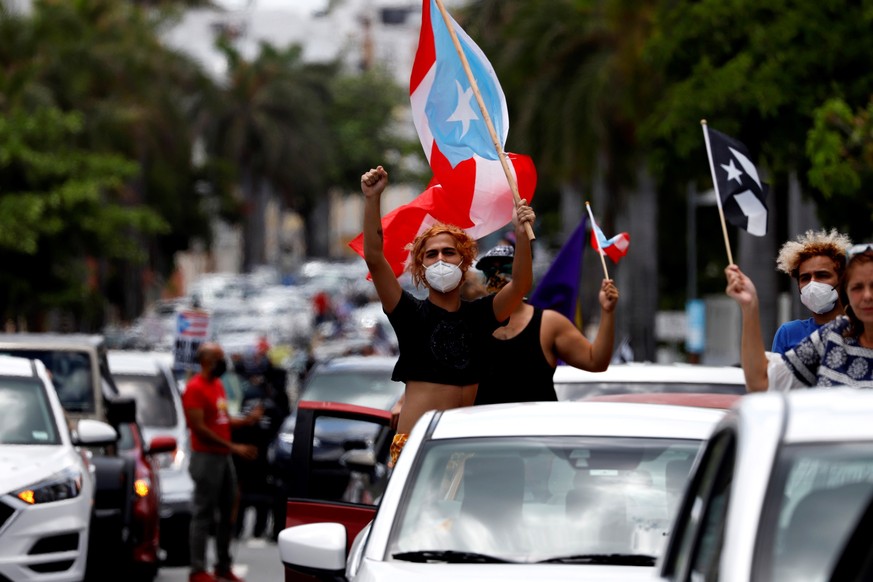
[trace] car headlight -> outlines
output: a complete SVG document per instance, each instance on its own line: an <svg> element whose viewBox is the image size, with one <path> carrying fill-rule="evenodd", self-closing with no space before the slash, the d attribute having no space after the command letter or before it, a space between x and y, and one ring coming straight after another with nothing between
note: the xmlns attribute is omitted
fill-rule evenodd
<svg viewBox="0 0 873 582"><path fill-rule="evenodd" d="M15 492L16 497L29 504L49 503L74 498L81 492L83 475L79 469L71 466L47 478Z"/></svg>

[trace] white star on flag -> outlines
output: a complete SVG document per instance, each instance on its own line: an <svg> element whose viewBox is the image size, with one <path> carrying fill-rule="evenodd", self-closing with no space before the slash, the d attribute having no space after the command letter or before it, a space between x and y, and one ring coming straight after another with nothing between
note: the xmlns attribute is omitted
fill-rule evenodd
<svg viewBox="0 0 873 582"><path fill-rule="evenodd" d="M741 184L742 182L740 178L743 173L735 166L733 158L728 164L721 164L721 166L727 173L727 181L735 180Z"/></svg>
<svg viewBox="0 0 873 582"><path fill-rule="evenodd" d="M458 122L462 122L462 132L461 137L464 137L468 131L471 120L479 120L478 116L471 105L471 100L473 96L472 86L465 91L462 87L459 81L456 80L456 84L458 93L458 102L455 110L446 121Z"/></svg>

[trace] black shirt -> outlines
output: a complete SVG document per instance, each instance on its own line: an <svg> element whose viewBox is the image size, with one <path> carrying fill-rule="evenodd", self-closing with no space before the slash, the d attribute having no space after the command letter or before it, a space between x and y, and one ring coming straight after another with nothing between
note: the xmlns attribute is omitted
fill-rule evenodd
<svg viewBox="0 0 873 582"><path fill-rule="evenodd" d="M540 337L543 310L535 307L533 315L525 328L515 337L508 339L489 338L486 348L486 358L487 366L478 388L475 405L514 402L557 401L553 378L555 368L550 365L543 352Z"/></svg>
<svg viewBox="0 0 873 582"><path fill-rule="evenodd" d="M481 378L484 345L496 328L507 323L497 321L493 308L494 295L490 295L473 301L462 301L459 309L452 313L433 304L427 299L418 299L404 290L399 302L388 318L398 337L399 357L392 376L392 380L404 382L419 381L461 386L479 383Z"/></svg>

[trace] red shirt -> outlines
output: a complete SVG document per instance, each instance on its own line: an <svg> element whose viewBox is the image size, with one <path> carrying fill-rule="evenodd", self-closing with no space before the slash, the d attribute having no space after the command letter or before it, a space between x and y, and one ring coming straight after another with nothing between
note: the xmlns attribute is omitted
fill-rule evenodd
<svg viewBox="0 0 873 582"><path fill-rule="evenodd" d="M187 383L182 399L186 412L190 409L202 409L205 425L217 435L229 441L231 440L230 418L228 412L225 392L220 379L207 379L201 374L196 374ZM190 430L192 451L222 454L230 454L230 449L224 446L202 441L195 432Z"/></svg>

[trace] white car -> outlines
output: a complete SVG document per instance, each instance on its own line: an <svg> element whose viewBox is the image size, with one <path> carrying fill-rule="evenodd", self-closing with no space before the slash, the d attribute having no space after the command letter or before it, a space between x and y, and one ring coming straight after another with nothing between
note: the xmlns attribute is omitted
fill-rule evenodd
<svg viewBox="0 0 873 582"><path fill-rule="evenodd" d="M745 379L741 368L732 366L710 366L679 363L668 364L638 363L611 364L604 372L589 372L565 365L558 365L553 377L556 393L559 400L582 400L592 396L635 393L713 393L742 395L746 393Z"/></svg>
<svg viewBox="0 0 873 582"><path fill-rule="evenodd" d="M94 480L85 452L78 449L79 445L104 446L117 442L118 434L107 423L84 418L78 421L75 439L71 437L60 401L42 363L37 360L0 355L0 580L29 581L77 581L84 578L94 491Z"/></svg>
<svg viewBox="0 0 873 582"><path fill-rule="evenodd" d="M347 554L348 534L344 523L310 523L283 529L278 541L282 562L292 571L313 573L323 579L338 573L353 581L538 580L634 580L651 579L692 462L724 411L675 405L601 402L557 402L483 406L426 413L415 426L393 472L373 521L360 532ZM342 508L325 503L325 514L337 520ZM288 504L288 520L299 522L295 499ZM309 511L315 515L317 503L309 503Z"/></svg>
<svg viewBox="0 0 873 582"><path fill-rule="evenodd" d="M661 580L717 580L721 582L861 580L866 578L840 575L835 578L831 575L846 542L873 499L873 391L850 389L795 390L788 393L757 393L746 396L726 415L711 437L691 477L659 570ZM870 540L869 528L863 536Z"/></svg>
<svg viewBox="0 0 873 582"><path fill-rule="evenodd" d="M137 417L146 443L150 443L157 436L173 437L178 445L170 452L154 454L153 458L158 469L160 484L160 539L162 548L167 552L166 562L173 564L187 563L189 558L188 531L191 516L194 484L188 470L190 455L189 435L179 389L172 370L173 356L170 352L152 352L109 350L108 355L109 368L121 396L135 399Z"/></svg>

